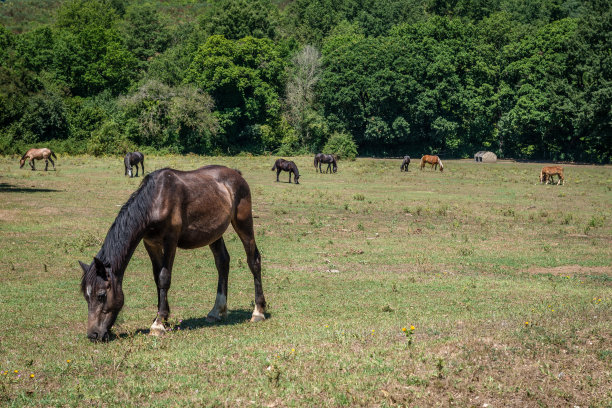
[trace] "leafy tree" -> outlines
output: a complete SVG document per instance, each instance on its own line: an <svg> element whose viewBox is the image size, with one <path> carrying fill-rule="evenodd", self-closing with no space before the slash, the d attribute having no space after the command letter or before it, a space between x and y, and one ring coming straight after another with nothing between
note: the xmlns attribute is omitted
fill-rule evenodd
<svg viewBox="0 0 612 408"><path fill-rule="evenodd" d="M357 146L352 138L348 133L337 133L332 134L323 149L323 153L328 154L333 154L337 155L339 159L344 159L355 160L357 153Z"/></svg>
<svg viewBox="0 0 612 408"><path fill-rule="evenodd" d="M152 4L135 4L128 8L121 25L124 42L127 47L141 62L140 66L144 68L148 65L145 62L152 57L164 51L168 45L170 40L170 34L162 22L158 13Z"/></svg>
<svg viewBox="0 0 612 408"><path fill-rule="evenodd" d="M235 41L229 40L221 36L211 36L196 54L185 79L213 96L219 120L219 128L220 142L224 149L235 149L240 148L274 150L281 141L277 139L273 145L263 143L260 125L266 125L277 129L281 115L280 97L285 83L285 63L278 49L270 40L248 37Z"/></svg>
<svg viewBox="0 0 612 408"><path fill-rule="evenodd" d="M203 18L201 22L202 27L211 35L221 35L228 39L237 40L248 36L258 38L267 38L274 39L276 36L276 8L272 6L270 0L223 0L213 4L213 8L211 13Z"/></svg>

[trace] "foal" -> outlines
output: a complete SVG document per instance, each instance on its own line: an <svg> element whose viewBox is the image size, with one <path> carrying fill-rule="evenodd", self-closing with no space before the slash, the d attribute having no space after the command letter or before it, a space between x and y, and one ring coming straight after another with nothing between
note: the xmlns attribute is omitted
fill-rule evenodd
<svg viewBox="0 0 612 408"><path fill-rule="evenodd" d="M125 174L123 175L129 175L131 179L133 176L132 170L132 166L136 166L136 177L138 177L138 165L140 162L142 169L142 173L144 177L144 155L140 152L136 152L127 153L124 158Z"/></svg>
<svg viewBox="0 0 612 408"><path fill-rule="evenodd" d="M271 170L273 171L276 170L277 172L277 183L279 180L279 175L281 171L285 171L289 172L289 183L291 183L291 175L293 172L294 178L294 183L299 184L298 178L300 177L298 169L296 165L293 161L288 161L284 159L278 158L275 163Z"/></svg>
<svg viewBox="0 0 612 408"><path fill-rule="evenodd" d="M57 159L56 155L48 148L32 148L25 153L20 160L20 169L25 165L25 161L28 160L33 172L35 168L34 160L38 160L45 159L45 171L49 170L48 169L48 163L50 160L55 171L54 161L50 157Z"/></svg>
<svg viewBox="0 0 612 408"><path fill-rule="evenodd" d="M403 160L402 164L401 165L401 171L408 171L408 167L410 163L410 156L406 155Z"/></svg>

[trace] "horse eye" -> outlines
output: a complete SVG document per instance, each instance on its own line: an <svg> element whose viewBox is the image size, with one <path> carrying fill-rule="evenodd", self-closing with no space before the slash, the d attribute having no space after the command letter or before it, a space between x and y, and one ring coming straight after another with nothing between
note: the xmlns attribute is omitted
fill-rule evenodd
<svg viewBox="0 0 612 408"><path fill-rule="evenodd" d="M106 297L106 293L105 292L103 293L99 293L97 296L98 301L102 302L104 301Z"/></svg>

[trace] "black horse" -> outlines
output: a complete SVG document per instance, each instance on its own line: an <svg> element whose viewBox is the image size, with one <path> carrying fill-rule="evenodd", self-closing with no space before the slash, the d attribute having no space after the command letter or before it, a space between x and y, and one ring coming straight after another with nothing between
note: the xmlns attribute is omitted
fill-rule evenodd
<svg viewBox="0 0 612 408"><path fill-rule="evenodd" d="M319 153L315 155L314 162L315 170L318 165L319 172L323 173L322 172L321 165L323 163L328 164L326 171L326 173L330 171L331 166L333 165L333 173L337 173L337 159L336 155L332 155Z"/></svg>
<svg viewBox="0 0 612 408"><path fill-rule="evenodd" d="M130 178L133 177L132 166L136 166L136 177L138 177L138 164L141 164L143 176L144 176L144 155L140 152L135 152L127 153L124 158L125 173L124 176L129 174Z"/></svg>
<svg viewBox="0 0 612 408"><path fill-rule="evenodd" d="M401 171L408 171L408 167L410 163L410 156L406 155L403 160L402 164L401 165Z"/></svg>
<svg viewBox="0 0 612 408"><path fill-rule="evenodd" d="M284 159L278 158L275 163L271 170L273 171L276 170L277 172L277 183L279 180L279 175L281 171L285 171L289 172L289 183L291 183L291 174L294 173L294 183L299 185L299 177L300 177L298 169L296 165L293 161L288 161Z"/></svg>

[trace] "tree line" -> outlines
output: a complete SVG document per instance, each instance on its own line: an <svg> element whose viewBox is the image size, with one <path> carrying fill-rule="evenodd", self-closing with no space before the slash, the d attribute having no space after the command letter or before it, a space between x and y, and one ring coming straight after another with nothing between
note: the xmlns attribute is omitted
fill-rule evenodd
<svg viewBox="0 0 612 408"><path fill-rule="evenodd" d="M46 21L12 27L10 9L18 0L6 0L0 8L0 154L15 154L42 143L61 153L119 154L136 148L164 153L235 154L299 154L322 151L352 158L355 154L380 156L433 153L449 158L469 157L477 150L493 150L499 157L610 163L612 142L612 3L604 0L305 0L279 1L265 0L169 1L75 0L56 2ZM25 4L49 6L49 0L30 0Z"/></svg>

